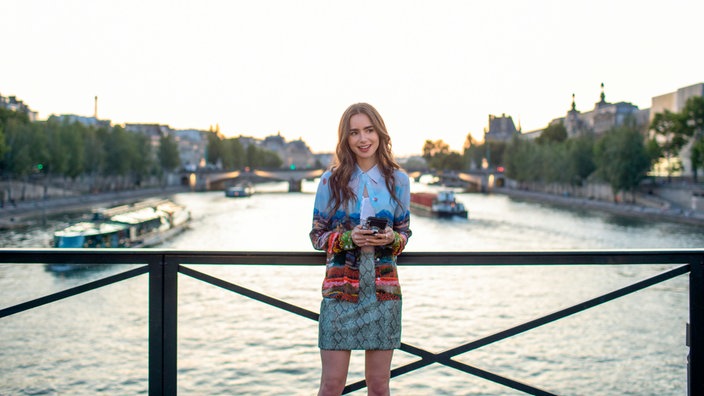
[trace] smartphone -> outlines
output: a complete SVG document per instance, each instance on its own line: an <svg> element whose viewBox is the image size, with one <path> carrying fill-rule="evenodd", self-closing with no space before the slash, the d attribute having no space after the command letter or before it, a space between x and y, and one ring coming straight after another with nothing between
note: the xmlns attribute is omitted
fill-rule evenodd
<svg viewBox="0 0 704 396"><path fill-rule="evenodd" d="M373 231L373 234L377 234L379 232L384 230L388 224L388 223L387 219L379 217L368 217L365 226L366 229L369 229Z"/></svg>

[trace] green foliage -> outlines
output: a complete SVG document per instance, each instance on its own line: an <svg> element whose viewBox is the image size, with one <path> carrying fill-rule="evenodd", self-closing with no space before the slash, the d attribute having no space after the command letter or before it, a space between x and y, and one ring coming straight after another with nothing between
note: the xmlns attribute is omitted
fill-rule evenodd
<svg viewBox="0 0 704 396"><path fill-rule="evenodd" d="M226 169L242 169L245 165L245 149L239 138L232 138L222 141L222 166Z"/></svg>
<svg viewBox="0 0 704 396"><path fill-rule="evenodd" d="M178 145L172 137L167 135L161 137L158 155L158 159L160 164L163 169L168 171L172 171L181 166L181 162L178 149Z"/></svg>
<svg viewBox="0 0 704 396"><path fill-rule="evenodd" d="M489 167L494 168L501 166L505 163L504 158L504 154L507 148L509 143L503 142L496 142L490 141L483 144L481 148L487 156L487 160Z"/></svg>
<svg viewBox="0 0 704 396"><path fill-rule="evenodd" d="M44 151L44 147L39 147L40 142L35 141L36 139L32 125L17 118L8 118L4 125L5 133L5 142L8 148L3 158L3 171L12 176L23 178L27 176L33 172L33 165L42 162L38 160L36 153Z"/></svg>
<svg viewBox="0 0 704 396"><path fill-rule="evenodd" d="M643 137L639 131L632 126L621 126L609 131L597 141L595 148L595 158L599 175L602 179L609 183L615 196L620 192L634 192L636 188L646 176L651 164L651 160L646 150Z"/></svg>
<svg viewBox="0 0 704 396"><path fill-rule="evenodd" d="M677 160L675 160L683 146L687 143L687 134L684 117L679 113L675 113L665 110L664 112L655 114L649 128L655 133L655 142L659 142L657 150L652 143L648 143L648 151L652 159L656 160L661 158L666 160L668 179L675 172L681 170L681 163Z"/></svg>
<svg viewBox="0 0 704 396"><path fill-rule="evenodd" d="M535 164L540 161L538 152L541 148L533 142L524 140L515 137L507 148L506 153L505 172L506 176L519 182L523 182L538 181L540 177L539 170Z"/></svg>
<svg viewBox="0 0 704 396"><path fill-rule="evenodd" d="M699 96L688 99L684 108L681 114L684 134L690 137L693 145L692 154L690 158L694 181L696 183L699 168L704 167L704 156L702 152L704 144L704 97Z"/></svg>
<svg viewBox="0 0 704 396"><path fill-rule="evenodd" d="M574 163L576 159L571 155L578 151L566 143L547 143L539 144L534 141L528 141L515 138L507 147L505 152L506 162L506 176L521 182L534 182L572 184L581 183L581 179L576 175L576 170L580 167ZM576 143L573 147L579 147Z"/></svg>
<svg viewBox="0 0 704 396"><path fill-rule="evenodd" d="M438 170L445 170L460 171L467 168L467 162L464 156L455 151L451 151L448 144L441 140L434 141L426 140L423 149L423 157L430 168Z"/></svg>
<svg viewBox="0 0 704 396"><path fill-rule="evenodd" d="M223 156L224 149L224 145L222 139L214 132L210 132L207 136L208 143L206 153L206 161L211 164L215 164L222 160Z"/></svg>
<svg viewBox="0 0 704 396"><path fill-rule="evenodd" d="M55 116L44 122L29 122L26 115L0 108L0 171L5 177L22 179L32 175L42 174L46 177L61 177L74 179L85 176L107 179L111 177L121 177L123 181L138 184L143 177L157 173L161 163L155 163L150 141L145 135L127 132L120 126L95 128L78 123L61 122Z"/></svg>
<svg viewBox="0 0 704 396"><path fill-rule="evenodd" d="M280 168L284 163L277 153L260 148L252 144L250 144L245 148L240 138L236 138L222 139L216 132L208 135L207 161L212 164L219 164L225 169L240 169L245 167L256 168Z"/></svg>
<svg viewBox="0 0 704 396"><path fill-rule="evenodd" d="M683 119L683 126L685 129L685 134L689 136L694 136L698 133L704 132L704 97L700 96L696 96L688 99L684 108L681 114Z"/></svg>
<svg viewBox="0 0 704 396"><path fill-rule="evenodd" d="M540 135L535 141L539 144L557 143L564 142L567 138L567 130L563 123L559 122L554 124L549 125Z"/></svg>
<svg viewBox="0 0 704 396"><path fill-rule="evenodd" d="M593 150L595 142L593 135L586 135L566 140L568 162L567 171L570 184L580 186L585 182L596 169Z"/></svg>
<svg viewBox="0 0 704 396"><path fill-rule="evenodd" d="M282 163L281 159L279 158L277 154L270 151L261 149L251 143L245 150L244 165L251 168L276 168L281 167ZM278 161L274 159L278 157Z"/></svg>
<svg viewBox="0 0 704 396"><path fill-rule="evenodd" d="M700 139L695 142L694 143L691 150L691 161L692 167L695 177L695 183L696 181L696 170L699 168L704 168L704 140Z"/></svg>
<svg viewBox="0 0 704 396"><path fill-rule="evenodd" d="M423 157L427 161L438 155L446 155L450 153L449 145L442 140L438 140L434 142L430 140L426 140L424 144L422 152Z"/></svg>
<svg viewBox="0 0 704 396"><path fill-rule="evenodd" d="M0 125L0 169L1 171L2 162L1 158L2 159L9 149L6 142L3 125Z"/></svg>
<svg viewBox="0 0 704 396"><path fill-rule="evenodd" d="M9 120L14 120L22 124L28 124L29 120L28 115L22 112L18 112L4 108L0 108L0 126L7 124Z"/></svg>
<svg viewBox="0 0 704 396"><path fill-rule="evenodd" d="M465 164L467 164L469 169L478 168L481 166L484 156L484 152L481 145L480 145L474 140L472 135L468 134L465 141L463 155Z"/></svg>

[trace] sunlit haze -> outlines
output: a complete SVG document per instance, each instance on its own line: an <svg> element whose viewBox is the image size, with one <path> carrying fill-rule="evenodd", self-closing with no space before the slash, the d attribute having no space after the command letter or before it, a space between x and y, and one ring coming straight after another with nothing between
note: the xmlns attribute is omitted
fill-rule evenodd
<svg viewBox="0 0 704 396"><path fill-rule="evenodd" d="M489 115L510 115L526 131L545 127L551 119L565 115L575 93L577 110L590 111L598 100L603 81L608 102L628 101L641 108L650 108L652 97L704 81L704 54L701 50L701 17L704 13L703 1L356 1L131 1L18 1L0 0L0 26L4 56L0 66L0 95L19 97L44 119L53 114L94 115L94 96L98 96L98 117L117 123L162 123L175 129L219 127L225 136L252 136L260 138L280 132L288 140L303 139L315 153L334 150L339 117L349 104L363 100L374 105L386 120L396 155L420 153L425 139L442 139L459 152L469 132L480 141Z"/></svg>

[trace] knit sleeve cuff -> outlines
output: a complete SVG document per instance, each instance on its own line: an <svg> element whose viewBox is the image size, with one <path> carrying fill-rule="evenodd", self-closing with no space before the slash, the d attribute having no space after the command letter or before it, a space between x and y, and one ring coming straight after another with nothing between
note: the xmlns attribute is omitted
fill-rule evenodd
<svg viewBox="0 0 704 396"><path fill-rule="evenodd" d="M328 242L328 248L330 253L339 253L343 251L355 249L357 247L352 240L351 231L347 231L342 233L336 232L331 233Z"/></svg>

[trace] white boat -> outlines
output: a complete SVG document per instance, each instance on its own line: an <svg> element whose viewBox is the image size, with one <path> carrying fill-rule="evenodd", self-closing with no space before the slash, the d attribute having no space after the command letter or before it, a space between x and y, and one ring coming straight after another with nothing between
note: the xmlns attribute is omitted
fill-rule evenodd
<svg viewBox="0 0 704 396"><path fill-rule="evenodd" d="M184 230L190 220L190 212L184 207L167 200L148 200L133 204L95 211L91 220L76 223L54 233L53 247L62 248L114 248L147 247L155 245Z"/></svg>

